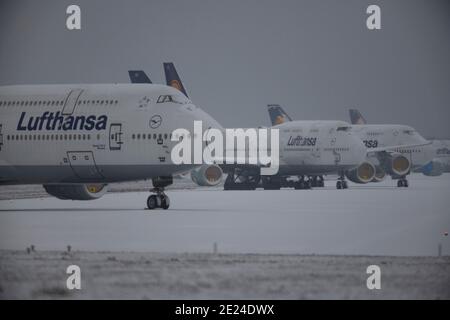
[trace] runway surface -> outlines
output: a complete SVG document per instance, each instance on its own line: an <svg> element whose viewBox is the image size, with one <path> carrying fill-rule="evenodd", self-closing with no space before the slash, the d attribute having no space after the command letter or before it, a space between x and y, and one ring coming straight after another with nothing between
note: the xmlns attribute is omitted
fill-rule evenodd
<svg viewBox="0 0 450 320"><path fill-rule="evenodd" d="M381 184L351 185L349 190L336 190L331 180L325 188L312 190L248 191L221 191L217 189L173 190L168 192L171 199L171 208L166 211L161 210L153 211L145 210L147 192L109 193L101 199L93 201L64 201L49 197L44 198L5 200L0 201L0 249L23 250L33 244L38 250L63 250L70 244L74 250L93 251L119 251L193 253L212 252L215 245L219 253L323 254L348 255L437 256L440 243L443 255L450 255L450 238L443 233L450 230L450 174L432 178L414 174L410 179L410 188L393 188L394 182L389 179Z"/></svg>

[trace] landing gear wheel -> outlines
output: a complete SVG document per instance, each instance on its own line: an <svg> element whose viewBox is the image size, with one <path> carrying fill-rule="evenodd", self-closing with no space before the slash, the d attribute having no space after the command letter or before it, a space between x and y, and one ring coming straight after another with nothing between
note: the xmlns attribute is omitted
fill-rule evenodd
<svg viewBox="0 0 450 320"><path fill-rule="evenodd" d="M324 180L323 176L318 176L317 183L317 187L324 187Z"/></svg>
<svg viewBox="0 0 450 320"><path fill-rule="evenodd" d="M342 181L342 185L343 189L348 189L348 185L347 181Z"/></svg>
<svg viewBox="0 0 450 320"><path fill-rule="evenodd" d="M168 196L164 193L162 188L155 188L150 191L157 193L156 194L150 195L147 200L147 205L148 209L153 210L157 208L161 208L165 210L169 208L170 204L170 200Z"/></svg>
<svg viewBox="0 0 450 320"><path fill-rule="evenodd" d="M404 179L399 179L397 182L397 187L408 187L409 185L408 180Z"/></svg>
<svg viewBox="0 0 450 320"><path fill-rule="evenodd" d="M147 205L148 209L152 210L158 207L158 199L156 195L150 195L147 200Z"/></svg>
<svg viewBox="0 0 450 320"><path fill-rule="evenodd" d="M336 186L337 189L342 189L343 188L342 183L342 181L337 181Z"/></svg>
<svg viewBox="0 0 450 320"><path fill-rule="evenodd" d="M161 197L161 208L165 210L167 210L169 208L170 204L170 200L168 196L164 194L164 195L159 196Z"/></svg>

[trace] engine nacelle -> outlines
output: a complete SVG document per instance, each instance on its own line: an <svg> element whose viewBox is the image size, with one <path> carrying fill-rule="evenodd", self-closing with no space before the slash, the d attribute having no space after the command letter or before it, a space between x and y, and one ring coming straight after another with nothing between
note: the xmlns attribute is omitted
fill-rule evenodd
<svg viewBox="0 0 450 320"><path fill-rule="evenodd" d="M195 169L191 170L191 178L193 182L200 186L215 186L219 184L222 180L223 172L219 166L215 165L207 165L205 164Z"/></svg>
<svg viewBox="0 0 450 320"><path fill-rule="evenodd" d="M364 162L355 168L347 171L345 175L351 181L355 183L362 184L368 183L368 182L372 181L375 176L376 171L375 167L372 163L368 162Z"/></svg>
<svg viewBox="0 0 450 320"><path fill-rule="evenodd" d="M411 164L408 158L401 154L396 153L394 154L390 154L382 159L381 160L382 166L385 171L391 175L396 176L403 176L409 173Z"/></svg>
<svg viewBox="0 0 450 320"><path fill-rule="evenodd" d="M406 156L396 153L388 157L386 157L386 161L384 162L385 166L385 170L390 174L396 176L403 176L409 173L409 169L411 168L411 163Z"/></svg>
<svg viewBox="0 0 450 320"><path fill-rule="evenodd" d="M441 176L444 171L444 163L438 159L434 159L431 161L420 169L420 170L424 175L429 176Z"/></svg>
<svg viewBox="0 0 450 320"><path fill-rule="evenodd" d="M375 165L375 173L374 177L371 182L380 182L384 180L386 176L386 171L379 165Z"/></svg>
<svg viewBox="0 0 450 320"><path fill-rule="evenodd" d="M44 185L43 186L47 193L59 199L64 200L94 200L99 198L103 196L107 191L107 184L64 184L56 185Z"/></svg>

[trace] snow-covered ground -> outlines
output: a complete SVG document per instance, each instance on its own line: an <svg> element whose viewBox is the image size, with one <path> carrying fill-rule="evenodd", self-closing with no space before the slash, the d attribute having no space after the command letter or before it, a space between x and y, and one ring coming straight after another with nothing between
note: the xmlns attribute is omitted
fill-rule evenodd
<svg viewBox="0 0 450 320"><path fill-rule="evenodd" d="M170 210L145 210L147 192L136 192L147 188L148 183L114 185L111 193L96 201L64 201L45 196L39 186L18 186L11 189L4 187L0 190L2 197L11 199L0 201L0 298L81 298L222 299L377 298L401 298L450 299L450 238L444 234L450 230L450 174L434 178L412 175L409 188L396 188L392 180L363 186L351 184L349 190L335 190L334 181L327 181L326 187L314 190L246 191L221 191L220 187L210 188L196 188L187 180L180 180L168 193L172 202ZM66 269L69 264L78 264L82 270L82 290L75 292L65 289ZM382 290L368 290L366 286L366 267L373 264L380 266L382 273ZM33 245L37 251L28 254L24 250ZM439 244L444 257L437 257ZM68 244L73 248L71 253L65 252Z"/></svg>
<svg viewBox="0 0 450 320"><path fill-rule="evenodd" d="M228 254L120 253L64 252L37 252L29 254L24 252L0 251L0 299L22 298L31 299L170 299L450 299L450 257L416 257L328 256ZM68 291L66 287L66 268L73 263L81 268L81 290ZM369 290L365 284L369 275L365 272L368 266L373 264L378 265L381 271L381 289Z"/></svg>
<svg viewBox="0 0 450 320"><path fill-rule="evenodd" d="M0 249L23 250L32 244L39 250L63 250L70 244L75 250L92 251L121 251L194 253L212 252L215 242L219 253L323 254L349 255L436 256L441 243L442 255L450 255L450 237L443 235L450 230L450 174L432 178L416 174L410 177L410 188L396 188L390 179L380 184L360 185L351 185L349 190L336 190L333 181L327 181L327 187L315 190L245 191L222 191L217 188L168 191L171 201L171 208L166 211L161 210L151 211L144 209L148 192L109 193L97 201L64 201L49 197L30 199L0 200Z"/></svg>

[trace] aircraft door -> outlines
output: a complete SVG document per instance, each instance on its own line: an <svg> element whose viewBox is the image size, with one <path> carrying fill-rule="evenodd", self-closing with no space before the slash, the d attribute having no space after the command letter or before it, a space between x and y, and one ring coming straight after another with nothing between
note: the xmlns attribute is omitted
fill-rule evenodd
<svg viewBox="0 0 450 320"><path fill-rule="evenodd" d="M67 97L62 111L62 115L72 115L74 111L79 98L83 91L82 89L75 89L71 91Z"/></svg>
<svg viewBox="0 0 450 320"><path fill-rule="evenodd" d="M166 134L158 133L156 141L157 147L156 157L157 155L157 162L162 163L168 162L170 158L170 152L168 144L168 134Z"/></svg>
<svg viewBox="0 0 450 320"><path fill-rule="evenodd" d="M109 146L110 150L121 150L121 145L123 144L122 137L122 124L115 123L110 125L109 140Z"/></svg>
<svg viewBox="0 0 450 320"><path fill-rule="evenodd" d="M78 151L74 152L70 151L67 154L70 165L74 173L78 178L83 179L89 180L96 179L101 179L104 177L100 173L95 162L93 152L91 151Z"/></svg>

